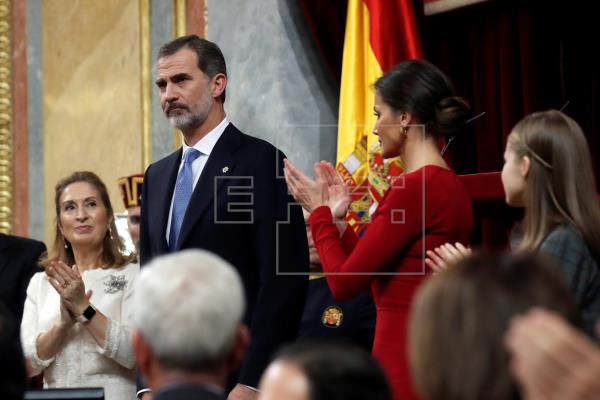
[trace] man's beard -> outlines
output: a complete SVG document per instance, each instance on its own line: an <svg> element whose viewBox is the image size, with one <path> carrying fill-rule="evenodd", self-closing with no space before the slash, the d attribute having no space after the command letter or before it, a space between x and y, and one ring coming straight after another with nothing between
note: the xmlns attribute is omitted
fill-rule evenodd
<svg viewBox="0 0 600 400"><path fill-rule="evenodd" d="M183 131L195 128L201 125L207 118L211 108L212 98L208 92L205 93L200 100L200 102L192 109L175 102L169 105L165 113L170 123L177 128ZM179 114L169 116L169 109L175 107L180 107Z"/></svg>

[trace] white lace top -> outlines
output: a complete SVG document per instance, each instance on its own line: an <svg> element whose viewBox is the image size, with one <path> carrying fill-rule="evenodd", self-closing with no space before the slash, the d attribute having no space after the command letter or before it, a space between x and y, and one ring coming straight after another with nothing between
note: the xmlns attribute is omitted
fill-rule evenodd
<svg viewBox="0 0 600 400"><path fill-rule="evenodd" d="M31 376L44 372L44 387L103 387L105 391L105 398L111 400L130 400L135 398L135 361L131 341L131 330L127 323L131 320L132 305L131 298L133 284L139 272L139 264L131 264L122 268L96 269L82 272L82 276L86 290L92 289L93 293L90 302L108 318L105 346L101 349L87 330L79 323L75 323L57 354L51 359L43 360L38 357L36 349L36 340L39 335L50 328L60 317L60 297L48 281L47 276L44 272L36 273L29 283L21 328L21 338L25 355L30 359L32 368Z"/></svg>

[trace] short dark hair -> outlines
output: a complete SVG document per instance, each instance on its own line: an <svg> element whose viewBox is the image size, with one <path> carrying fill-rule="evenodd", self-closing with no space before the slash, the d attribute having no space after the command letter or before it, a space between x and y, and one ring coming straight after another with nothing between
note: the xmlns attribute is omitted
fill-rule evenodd
<svg viewBox="0 0 600 400"><path fill-rule="evenodd" d="M411 313L409 336L409 353L414 384L423 400L440 399L521 399L520 390L509 369L510 355L503 345L504 335L512 318L536 305L556 312L576 325L580 322L576 309L562 277L551 259L536 254L480 253L464 259L450 269L427 280L416 294Z"/></svg>
<svg viewBox="0 0 600 400"><path fill-rule="evenodd" d="M185 47L189 48L195 52L197 57L197 67L211 79L217 74L221 73L227 76L226 63L222 52L217 44L208 40L201 38L196 35L188 35L179 37L163 45L159 50L157 59L172 55ZM220 99L224 104L226 96L225 90L221 94Z"/></svg>
<svg viewBox="0 0 600 400"><path fill-rule="evenodd" d="M309 385L309 400L391 400L390 388L383 371L378 362L372 358L370 354L362 349L352 345L321 341L301 341L284 348L277 357L277 361L287 362L296 366L305 374Z"/></svg>
<svg viewBox="0 0 600 400"><path fill-rule="evenodd" d="M416 59L405 61L395 66L376 81L374 85L378 93L386 104L390 106L395 112L412 112L421 124L425 125L427 134L438 135L453 135L465 124L469 111L469 105L463 98L455 96L451 82L442 71L432 64L424 60Z"/></svg>

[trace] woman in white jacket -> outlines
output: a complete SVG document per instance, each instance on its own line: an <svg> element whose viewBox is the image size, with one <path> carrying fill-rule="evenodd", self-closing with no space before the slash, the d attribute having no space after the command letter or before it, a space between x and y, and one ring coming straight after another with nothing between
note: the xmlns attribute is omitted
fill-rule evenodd
<svg viewBox="0 0 600 400"><path fill-rule="evenodd" d="M48 255L42 262L45 271L35 274L28 287L21 330L21 336L25 355L31 362L32 376L44 372L44 387L104 387L107 400L131 400L135 395L135 379L134 358L130 338L131 292L134 281L139 272L139 265L130 263L132 257L123 255L124 246L116 230L112 208L106 187L96 175L90 172L76 172L56 184L55 200L56 206L56 234L54 243Z"/></svg>

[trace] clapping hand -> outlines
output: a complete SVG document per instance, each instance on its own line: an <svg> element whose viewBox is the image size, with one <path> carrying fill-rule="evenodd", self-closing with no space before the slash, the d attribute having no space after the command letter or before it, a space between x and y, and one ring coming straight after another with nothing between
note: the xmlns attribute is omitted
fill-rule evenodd
<svg viewBox="0 0 600 400"><path fill-rule="evenodd" d="M327 182L328 196L328 205L332 212L334 219L339 220L343 220L347 213L351 200L349 188L345 184L343 180L330 162L322 161L315 165L315 170L316 174L321 176Z"/></svg>
<svg viewBox="0 0 600 400"><path fill-rule="evenodd" d="M335 219L344 219L351 200L348 187L344 183L342 179L335 170L332 164L324 161L318 162L314 164L316 180L312 180L286 159L284 172L287 184L292 195L301 206L309 212L323 205L329 206Z"/></svg>
<svg viewBox="0 0 600 400"><path fill-rule="evenodd" d="M534 309L523 315L514 317L505 336L505 345L511 356L511 370L527 397L533 399L564 400L590 400L600 398L600 382L598 378L600 371L600 350L595 342L574 328L557 314L541 309Z"/></svg>
<svg viewBox="0 0 600 400"><path fill-rule="evenodd" d="M325 179L317 173L316 180L312 180L287 159L283 161L285 166L284 171L285 178L289 189L292 195L295 199L304 209L310 213L315 209L323 205L327 205L329 199L327 185ZM314 167L316 169L317 162Z"/></svg>
<svg viewBox="0 0 600 400"><path fill-rule="evenodd" d="M89 304L89 300L92 294L91 289L86 293L84 284L80 272L76 265L69 267L62 261L52 262L46 271L50 283L61 297L61 308L64 307L73 316L77 316L82 314ZM61 311L61 320L62 318L62 309Z"/></svg>
<svg viewBox="0 0 600 400"><path fill-rule="evenodd" d="M458 242L454 245L447 243L426 252L427 256L425 260L426 265L436 273L446 270L451 265L471 255L473 251Z"/></svg>

